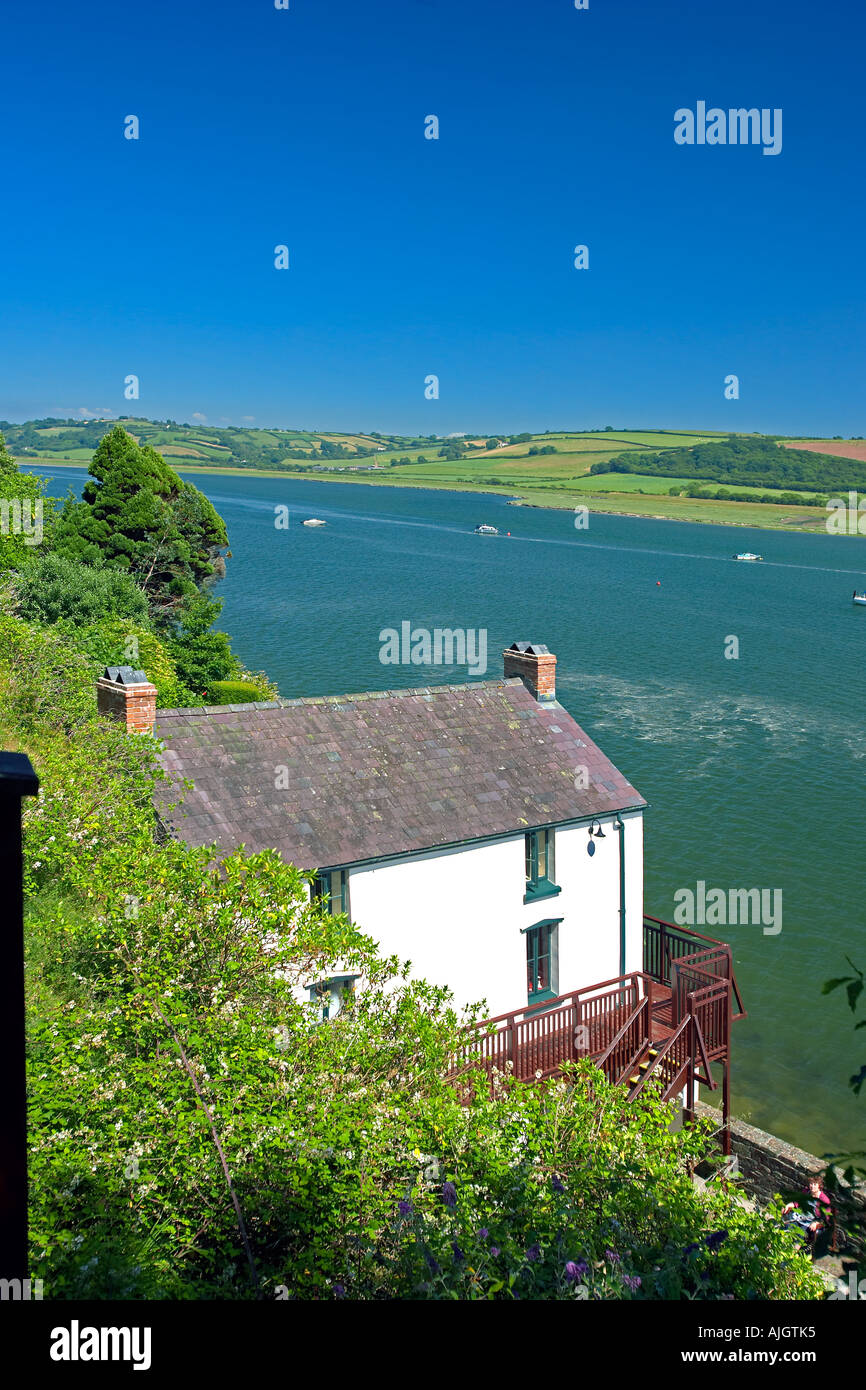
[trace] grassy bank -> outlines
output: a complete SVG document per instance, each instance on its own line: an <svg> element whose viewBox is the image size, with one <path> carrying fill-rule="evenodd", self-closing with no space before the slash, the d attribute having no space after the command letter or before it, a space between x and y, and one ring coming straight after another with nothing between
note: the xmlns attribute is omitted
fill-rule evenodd
<svg viewBox="0 0 866 1390"><path fill-rule="evenodd" d="M526 477L515 477L513 483L471 480L465 460L383 469L377 473L352 471L328 473L302 470L269 470L195 464L175 459L175 465L182 474L225 474L231 476L274 478L333 483L458 491L510 497L514 505L566 510L585 504L592 512L709 524L825 533L826 512L820 508L675 497L649 490L654 485L671 486L671 480L643 478L636 475L599 475L587 480L560 481L547 475L527 481ZM35 458L18 458L19 466L84 467L88 461ZM637 480L645 491L628 492L623 489ZM602 486L610 489L614 477L616 490L601 491ZM565 456L554 456L553 463L559 464ZM597 455L588 453L585 457L592 463Z"/></svg>

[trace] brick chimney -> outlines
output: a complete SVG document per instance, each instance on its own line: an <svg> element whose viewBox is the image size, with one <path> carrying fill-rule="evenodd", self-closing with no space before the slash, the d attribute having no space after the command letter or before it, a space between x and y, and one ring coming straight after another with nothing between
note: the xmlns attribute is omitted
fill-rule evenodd
<svg viewBox="0 0 866 1390"><path fill-rule="evenodd" d="M537 701L544 703L550 703L556 700L555 680L556 658L544 644L517 642L503 652L505 678L519 676Z"/></svg>
<svg viewBox="0 0 866 1390"><path fill-rule="evenodd" d="M127 666L107 667L103 676L97 682L97 710L100 715L124 722L128 733L153 733L155 723L157 690L143 671Z"/></svg>

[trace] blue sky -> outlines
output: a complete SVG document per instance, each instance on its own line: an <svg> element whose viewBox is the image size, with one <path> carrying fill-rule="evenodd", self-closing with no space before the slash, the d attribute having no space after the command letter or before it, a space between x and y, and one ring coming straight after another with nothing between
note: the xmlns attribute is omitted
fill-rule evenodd
<svg viewBox="0 0 866 1390"><path fill-rule="evenodd" d="M571 0L294 0L281 12L268 0L149 0L143 5L49 2L6 9L0 106L5 196L0 228L0 417L13 420L83 411L226 423L433 433L652 425L866 435L862 58L866 17L850 0L730 0L722 5L596 0L579 12ZM673 112L705 100L708 106L783 109L783 151L766 157L760 147L676 145ZM138 375L142 393L132 409L122 396L125 376ZM590 270L574 270L574 245L589 246ZM289 245L290 270L274 269L274 246ZM140 140L124 140L124 117L140 117ZM739 376L740 400L724 400L724 378ZM424 139L424 117L439 117L440 140ZM425 400L424 379L439 376L440 399Z"/></svg>

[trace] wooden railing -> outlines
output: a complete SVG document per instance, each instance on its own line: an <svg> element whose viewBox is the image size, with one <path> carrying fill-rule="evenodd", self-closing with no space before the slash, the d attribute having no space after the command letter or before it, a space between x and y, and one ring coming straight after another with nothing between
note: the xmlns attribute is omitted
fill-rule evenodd
<svg viewBox="0 0 866 1390"><path fill-rule="evenodd" d="M601 1069L612 1084L619 1084L629 1076L649 1050L650 1044L650 1000L645 996L632 1012L602 1055L596 1059L596 1065Z"/></svg>
<svg viewBox="0 0 866 1390"><path fill-rule="evenodd" d="M531 1006L485 1020L471 1031L459 1056L453 1060L457 1072L478 1061L488 1069L511 1070L519 1079L530 1080L538 1074L549 1076L559 1071L563 1063L583 1057L597 1058L609 1048L626 1020L646 995L644 978L637 972L630 976L614 979L561 997L545 1007Z"/></svg>
<svg viewBox="0 0 866 1390"><path fill-rule="evenodd" d="M449 1074L454 1081L479 1066L492 1079L494 1071L512 1074L517 1080L530 1081L560 1074L564 1064L586 1058L593 1061L613 1084L628 1084L630 1096L638 1095L651 1077L661 1079L663 1100L686 1090L686 1110L692 1111L695 1082L717 1089L710 1064L729 1059L731 1019L743 1015L728 945L651 918L644 918L644 970L603 982L555 999L487 1019L468 1031L464 1046L452 1060ZM741 1013L732 1013L734 997ZM664 1039L654 1049L653 1037Z"/></svg>
<svg viewBox="0 0 866 1390"><path fill-rule="evenodd" d="M694 1020L689 1017L682 1021L674 1033L664 1044L629 1092L630 1099L636 1097L651 1079L658 1077L663 1081L662 1099L666 1100L680 1091L694 1068L694 1049L693 1044Z"/></svg>
<svg viewBox="0 0 866 1390"><path fill-rule="evenodd" d="M727 961L727 978L731 980L732 996L732 1021L746 1017L733 968L730 948L727 944L646 915L643 920L643 972L659 982L671 986L676 965L686 957L696 962L701 955L706 957L708 971L713 974L722 973L711 968L711 960Z"/></svg>

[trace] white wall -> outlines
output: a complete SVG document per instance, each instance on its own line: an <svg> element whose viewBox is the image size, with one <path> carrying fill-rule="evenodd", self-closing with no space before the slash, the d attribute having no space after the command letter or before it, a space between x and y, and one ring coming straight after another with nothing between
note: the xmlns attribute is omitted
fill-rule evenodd
<svg viewBox="0 0 866 1390"><path fill-rule="evenodd" d="M411 961L414 974L451 989L459 1006L486 998L488 1016L523 1008L527 1003L525 928L548 918L563 918L559 928L559 993L616 977L619 972L620 895L619 835L610 816L601 821L605 838L594 837L595 855L586 854L589 837L585 825L555 831L555 879L561 894L525 904L524 835L489 844L436 852L349 871L350 913L357 926L377 940L383 953ZM624 813L627 925L626 972L641 968L643 894L642 813Z"/></svg>

